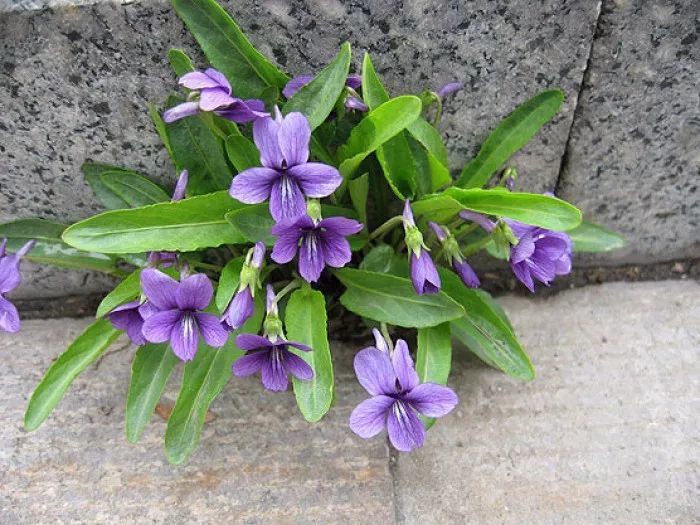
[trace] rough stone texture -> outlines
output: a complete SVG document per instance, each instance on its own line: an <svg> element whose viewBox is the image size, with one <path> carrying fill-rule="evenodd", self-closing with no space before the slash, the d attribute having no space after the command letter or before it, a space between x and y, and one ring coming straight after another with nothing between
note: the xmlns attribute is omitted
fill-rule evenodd
<svg viewBox="0 0 700 525"><path fill-rule="evenodd" d="M549 0L537 4L498 2L445 2L365 0L361 2L250 0L224 3L259 49L293 74L317 70L331 59L342 40L353 43L355 66L359 66L363 51L371 51L377 68L393 93L422 91L459 78L468 87L448 101L443 126L452 153L453 167L457 171L476 151L490 129L517 105L543 88L559 86L569 94L561 115L516 159L526 187L534 191L554 188L589 50L599 3ZM126 5L110 2L37 11L23 11L29 4L12 6L18 11L0 14L0 97L6 102L0 120L0 153L6 161L0 176L0 220L37 215L67 221L81 218L100 209L78 170L86 158L136 168L165 183L175 176L146 112L146 101L161 102L176 83L164 57L169 47L180 46L193 51L193 41L165 0L146 0ZM83 293L105 289L105 280L49 269L17 292L26 297L76 292Z"/></svg>
<svg viewBox="0 0 700 525"><path fill-rule="evenodd" d="M0 517L2 524L55 522L64 523L299 523L356 522L359 511L367 522L386 523L394 519L388 449L384 439L365 443L350 432L346 425L351 409L364 397L360 386L350 379L352 349L337 344L338 402L323 424L308 425L298 412L292 393L276 395L265 392L257 377L233 380L211 407L216 419L206 425L199 448L185 467L169 466L163 454L164 421L155 415L138 446L126 443L123 428L124 407L133 349L119 345L79 378L49 420L35 434L22 431L22 416L28 397L48 365L88 322L82 320L26 321L19 339L0 333L0 351L13 357L4 368L0 400ZM168 387L164 398L174 402L178 390L174 384Z"/></svg>
<svg viewBox="0 0 700 525"><path fill-rule="evenodd" d="M214 420L206 425L200 447L186 467L170 467L162 454L163 421L155 415L140 445L128 445L123 438L122 421L132 350L118 346L78 378L46 424L31 435L20 428L26 400L45 369L87 320L26 321L20 335L0 334L0 352L4 357L0 400L0 523L189 523L193 522L274 523L409 523L697 523L700 518L698 479L700 344L700 284L687 281L668 281L660 283L609 284L566 292L539 302L508 296L503 302L540 375L530 384L517 383L488 368L456 348L451 383L462 399L457 411L435 424L424 449L390 458L383 438L362 442L345 427L351 408L366 396L351 374L350 364L355 347L333 344L338 383L337 404L321 424L309 426L297 414L291 394L265 394L256 378L232 380L213 406ZM174 400L176 387L170 384L165 397Z"/></svg>
<svg viewBox="0 0 700 525"><path fill-rule="evenodd" d="M700 96L699 40L700 22L697 2L687 1L605 1L567 152L567 158L560 182L560 195L577 203L588 217L622 232L631 242L626 250L586 260L604 261L608 263L657 261L698 255L700 251Z"/></svg>
<svg viewBox="0 0 700 525"><path fill-rule="evenodd" d="M698 355L700 350L700 285L696 282L669 281L661 283L616 283L565 292L541 302L509 296L503 303L539 373L533 383L520 384L490 370L457 351L451 381L462 401L456 413L439 422L430 433L430 445L414 454L399 456L396 468L399 519L404 523L664 523L691 524L700 519L698 465L700 390Z"/></svg>

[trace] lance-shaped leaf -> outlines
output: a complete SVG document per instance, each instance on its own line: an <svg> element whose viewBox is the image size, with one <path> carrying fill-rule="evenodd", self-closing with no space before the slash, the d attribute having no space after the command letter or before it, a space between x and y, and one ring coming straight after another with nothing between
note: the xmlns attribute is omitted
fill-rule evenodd
<svg viewBox="0 0 700 525"><path fill-rule="evenodd" d="M312 348L311 352L296 351L290 347L290 350L306 361L314 372L314 378L308 381L300 381L293 377L293 384L297 403L302 414L307 421L317 422L329 411L333 398L334 384L333 369L327 333L327 321L325 300L323 294L307 286L292 293L285 310L285 326L289 340L303 343Z"/></svg>
<svg viewBox="0 0 700 525"><path fill-rule="evenodd" d="M168 59L171 66L176 75L180 77L196 69L191 59L182 49L172 48L168 52Z"/></svg>
<svg viewBox="0 0 700 525"><path fill-rule="evenodd" d="M150 420L167 382L179 360L172 351L167 344L149 344L139 347L133 359L132 366L131 380L128 392L125 417L125 429L127 440L132 443L136 443Z"/></svg>
<svg viewBox="0 0 700 525"><path fill-rule="evenodd" d="M346 179L352 175L366 157L373 152L380 146L402 131L420 116L421 106L420 98L413 96L400 96L382 104L368 113L352 131L348 140L338 151L344 159L339 169Z"/></svg>
<svg viewBox="0 0 700 525"><path fill-rule="evenodd" d="M195 449L199 441L207 412L212 402L219 394L231 376L233 362L245 353L234 345L236 335L241 332L256 333L260 327L264 308L258 303L262 301L262 294L257 294L255 313L244 325L239 332L232 332L227 343L221 348L217 349L201 344L194 359L185 365L180 392L168 421L165 438L166 456L171 463L182 464Z"/></svg>
<svg viewBox="0 0 700 525"><path fill-rule="evenodd" d="M41 425L61 399L73 380L101 355L120 334L107 319L99 319L89 326L50 367L33 393L28 404L24 420L24 426L29 431L33 431Z"/></svg>
<svg viewBox="0 0 700 525"><path fill-rule="evenodd" d="M221 71L227 78L232 86L234 95L243 98L258 98L267 85L282 89L289 78L252 46L235 21L213 0L173 0L173 6L180 17L194 36L213 67Z"/></svg>
<svg viewBox="0 0 700 525"><path fill-rule="evenodd" d="M97 197L108 209L120 209L144 206L170 200L170 196L159 186L138 173L122 169L114 170L107 167L100 169L101 165L97 164L84 164L82 168L86 179Z"/></svg>
<svg viewBox="0 0 700 525"><path fill-rule="evenodd" d="M260 166L260 154L254 143L247 138L241 135L232 135L227 137L226 142L226 151L229 159L239 173L251 167Z"/></svg>
<svg viewBox="0 0 700 525"><path fill-rule="evenodd" d="M374 247L368 252L360 263L359 268L365 270L378 273L389 273L392 268L396 255L393 247L385 244L379 244Z"/></svg>
<svg viewBox="0 0 700 525"><path fill-rule="evenodd" d="M189 173L187 195L196 195L226 189L230 186L233 174L227 163L223 144L206 123L206 119L211 119L212 115L200 114L175 121L167 126L168 140L178 172L186 168Z"/></svg>
<svg viewBox="0 0 700 525"><path fill-rule="evenodd" d="M219 312L223 313L237 290L240 282L240 275L245 258L244 256L240 256L229 261L224 267L221 272L216 293L215 303Z"/></svg>
<svg viewBox="0 0 700 525"><path fill-rule="evenodd" d="M497 188L486 190L474 188L475 189L448 188L444 192L426 197L412 205L414 213L418 215L424 215L432 220L441 221L448 219L463 209L470 210L499 217L507 217L521 222L554 230L565 231L576 227L581 221L581 212L574 206L560 199L546 195L514 192L510 192L501 188Z"/></svg>
<svg viewBox="0 0 700 525"><path fill-rule="evenodd" d="M437 326L418 329L417 334L417 344L416 369L421 383L429 382L446 386L451 367L452 349L450 323L444 323ZM435 423L435 418L422 418L427 429Z"/></svg>
<svg viewBox="0 0 700 525"><path fill-rule="evenodd" d="M14 252L31 239L37 241L34 247L23 259L42 264L48 264L66 268L95 270L108 273L116 273L115 258L106 254L79 250L63 242L61 237L67 226L40 219L23 219L0 225L0 239L6 237L8 241L7 248L10 252Z"/></svg>
<svg viewBox="0 0 700 525"><path fill-rule="evenodd" d="M367 203L369 192L369 173L364 173L364 174L348 182L348 188L351 200L354 207L358 214L360 222L367 225Z"/></svg>
<svg viewBox="0 0 700 525"><path fill-rule="evenodd" d="M584 220L579 226L567 232L573 242L573 250L576 252L605 252L617 249L623 248L626 244L624 237L599 225Z"/></svg>
<svg viewBox="0 0 700 525"><path fill-rule="evenodd" d="M527 144L542 126L554 117L564 100L564 93L560 90L556 89L542 92L521 105L506 118L499 125L489 136L482 146L478 154L463 170L455 186L465 188L482 187L500 167L517 151Z"/></svg>
<svg viewBox="0 0 700 525"><path fill-rule="evenodd" d="M148 103L147 105L150 117L159 136L171 159L174 160L173 152L170 143L167 130L167 126L162 117L157 107L152 103Z"/></svg>
<svg viewBox="0 0 700 525"><path fill-rule="evenodd" d="M347 289L340 298L341 303L349 310L363 317L399 326L420 328L434 326L461 317L464 313L463 308L444 293L417 295L409 279L397 276L347 268L334 272Z"/></svg>
<svg viewBox="0 0 700 525"><path fill-rule="evenodd" d="M346 41L341 47L339 52L332 62L319 72L311 81L296 92L286 103L283 107L283 113L287 114L294 111L303 113L307 118L312 131L323 123L333 109L345 86L349 68L351 55L350 44Z"/></svg>
<svg viewBox="0 0 700 525"><path fill-rule="evenodd" d="M243 205L232 199L227 192L218 192L173 202L161 203L145 207L126 210L116 210L103 213L74 224L63 232L63 241L76 248L99 251L105 253L136 253L152 251L178 251L183 252L229 244L243 243L245 239L233 229L225 218L226 213Z"/></svg>
<svg viewBox="0 0 700 525"><path fill-rule="evenodd" d="M98 318L102 317L118 306L138 298L141 292L140 283L140 279L141 269L138 269L129 275L118 284L108 295L103 298L98 307L95 316Z"/></svg>
<svg viewBox="0 0 700 525"><path fill-rule="evenodd" d="M452 334L457 338L471 351L488 364L515 378L528 381L534 379L535 373L531 363L509 325L501 316L502 314L492 308L488 301L483 298L480 291L467 288L455 274L446 270L439 269L444 292L457 302L462 305L465 313L461 318L451 321L450 325Z"/></svg>

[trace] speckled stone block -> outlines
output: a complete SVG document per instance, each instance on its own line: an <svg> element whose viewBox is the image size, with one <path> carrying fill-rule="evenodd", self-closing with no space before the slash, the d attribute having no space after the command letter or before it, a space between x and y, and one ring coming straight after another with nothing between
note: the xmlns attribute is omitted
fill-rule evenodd
<svg viewBox="0 0 700 525"><path fill-rule="evenodd" d="M648 262L700 255L700 66L700 22L697 2L689 1L611 1L605 2L571 136L560 184L560 195L577 203L588 217L623 233L630 241L627 250L587 260L608 262Z"/></svg>
<svg viewBox="0 0 700 525"><path fill-rule="evenodd" d="M42 374L63 349L86 325L86 320L25 321L20 337L0 333L0 351L13 357L5 366L0 391L0 522L4 524L65 523L115 524L167 523L175 525L197 523L358 523L390 523L394 517L388 446L382 438L367 443L354 435L346 425L351 409L365 397L362 389L352 378L351 364L355 349L338 342L333 344L338 386L338 402L320 424L305 423L296 406L293 393L273 394L264 390L258 377L232 379L210 409L214 419L206 423L199 448L185 466L171 466L165 460L162 442L166 423L156 414L137 446L126 442L122 425L133 349L119 342L76 381L55 411L39 430L30 434L22 430L22 416L28 397ZM181 366L174 373L163 400L175 401Z"/></svg>
<svg viewBox="0 0 700 525"><path fill-rule="evenodd" d="M438 422L429 433L429 446L413 453L399 455L395 470L399 524L514 524L669 523L691 525L700 517L698 478L699 409L700 287L696 282L669 281L656 283L616 283L569 291L543 301L509 297L502 301L538 373L536 380L525 385L493 372L455 349L451 383L462 400L455 413Z"/></svg>
<svg viewBox="0 0 700 525"><path fill-rule="evenodd" d="M258 48L293 75L317 70L333 57L340 43L348 39L353 45L355 67L359 66L364 50L372 53L378 70L394 94L434 89L449 81L461 80L467 87L447 102L442 128L451 151L452 167L456 173L474 153L490 130L518 104L543 89L558 86L568 93L561 115L514 160L523 177L523 187L536 191L554 188L598 13L598 2L546 0L537 4L482 1L429 2L422 0L368 0L346 3L335 0L311 1L247 0L223 3ZM140 170L157 180L172 185L174 172L147 115L146 101L161 102L176 85L164 55L171 46L183 47L198 58L193 40L165 0L144 0L132 3L111 2L28 11L16 5L16 11L0 14L0 100L4 100L0 123L0 151L4 164L0 174L0 221L35 215L70 222L100 210L78 168L87 159L108 162ZM106 290L106 281L93 275L49 270L40 273L28 272L25 286L16 294L31 297Z"/></svg>

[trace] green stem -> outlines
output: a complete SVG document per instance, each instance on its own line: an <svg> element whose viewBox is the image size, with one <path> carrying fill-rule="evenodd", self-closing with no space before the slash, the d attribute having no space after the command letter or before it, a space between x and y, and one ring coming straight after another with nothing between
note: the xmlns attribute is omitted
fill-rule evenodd
<svg viewBox="0 0 700 525"><path fill-rule="evenodd" d="M222 266L217 265L203 262L195 261L188 261L190 265L190 266L215 271L221 272L222 268Z"/></svg>
<svg viewBox="0 0 700 525"><path fill-rule="evenodd" d="M470 256L484 248L492 241L492 236L490 235L485 237L474 243L465 246L462 250L463 255L466 257Z"/></svg>
<svg viewBox="0 0 700 525"><path fill-rule="evenodd" d="M442 101L440 97L436 95L435 99L436 105L436 110L435 117L433 122L433 126L437 128L441 120L442 111L443 109L442 105Z"/></svg>
<svg viewBox="0 0 700 525"><path fill-rule="evenodd" d="M369 241L379 237L380 238L398 224L403 222L403 216L398 215L391 218L381 225L370 234Z"/></svg>
<svg viewBox="0 0 700 525"><path fill-rule="evenodd" d="M280 302L283 297L295 289L300 287L301 285L300 279L296 278L289 283L281 290L277 293L276 298L276 302Z"/></svg>
<svg viewBox="0 0 700 525"><path fill-rule="evenodd" d="M390 351L390 353L393 352L393 343L389 333L387 324L381 321L380 326L380 330L385 340L386 341Z"/></svg>

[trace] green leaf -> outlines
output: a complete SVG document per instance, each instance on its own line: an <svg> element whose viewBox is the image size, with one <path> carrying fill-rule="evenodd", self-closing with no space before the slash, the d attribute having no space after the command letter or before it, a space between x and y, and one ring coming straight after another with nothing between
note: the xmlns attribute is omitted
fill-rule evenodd
<svg viewBox="0 0 700 525"><path fill-rule="evenodd" d="M502 313L492 308L489 301L484 299L483 292L465 287L459 278L454 274L446 270L439 269L444 292L461 305L465 313L461 318L451 321L451 331L467 348L488 364L517 379L528 381L534 379L535 373L531 363L513 332L511 326L502 317Z"/></svg>
<svg viewBox="0 0 700 525"><path fill-rule="evenodd" d="M409 125L407 129L414 139L423 145L429 154L447 170L449 166L448 154L447 149L440 134L436 128L422 117L420 117ZM449 178L447 182L452 181Z"/></svg>
<svg viewBox="0 0 700 525"><path fill-rule="evenodd" d="M383 85L377 74L372 62L369 53L364 54L362 68L362 94L364 102L372 109L373 109L388 101L390 98L389 94Z"/></svg>
<svg viewBox="0 0 700 525"><path fill-rule="evenodd" d="M226 138L226 151L229 159L239 173L251 167L260 166L260 154L254 143L247 138L241 135L233 135Z"/></svg>
<svg viewBox="0 0 700 525"><path fill-rule="evenodd" d="M149 115L159 136L171 159L174 159L172 148L169 140L166 123L163 120L158 108L152 103L148 103L147 106L149 111Z"/></svg>
<svg viewBox="0 0 700 525"><path fill-rule="evenodd" d="M178 77L182 77L185 74L196 70L195 66L190 58L182 49L172 48L168 52L168 59L173 70Z"/></svg>
<svg viewBox="0 0 700 525"><path fill-rule="evenodd" d="M138 298L141 292L140 279L141 269L138 269L129 275L118 284L100 303L95 314L96 318L102 317L118 306Z"/></svg>
<svg viewBox="0 0 700 525"><path fill-rule="evenodd" d="M364 174L348 182L348 188L351 200L354 207L358 214L360 220L363 224L367 224L367 202L369 191L369 173L364 173Z"/></svg>
<svg viewBox="0 0 700 525"><path fill-rule="evenodd" d="M25 415L24 424L26 430L33 431L41 425L61 399L73 380L101 355L120 334L107 319L99 319L89 326L50 367L33 393L29 401Z"/></svg>
<svg viewBox="0 0 700 525"><path fill-rule="evenodd" d="M605 252L623 248L626 244L624 237L599 225L584 220L579 226L567 232L573 242L573 250L576 252Z"/></svg>
<svg viewBox="0 0 700 525"><path fill-rule="evenodd" d="M351 53L350 44L346 41L341 47L339 52L332 62L319 72L311 81L296 92L286 103L283 107L283 113L287 114L294 111L301 112L307 117L312 130L316 129L326 119L333 109L338 99L344 91L350 63Z"/></svg>
<svg viewBox="0 0 700 525"><path fill-rule="evenodd" d="M333 369L327 333L326 303L323 294L307 286L292 293L285 310L285 323L288 339L305 344L314 350L310 352L306 352L290 349L310 365L315 374L312 380L302 381L293 378L294 391L299 408L306 421L317 422L327 413L331 406L333 398L334 386Z"/></svg>
<svg viewBox="0 0 700 525"><path fill-rule="evenodd" d="M434 327L422 328L417 331L417 346L416 369L421 383L429 382L446 386L451 366L452 349L450 323L444 323ZM425 428L430 428L435 422L435 418L424 418Z"/></svg>
<svg viewBox="0 0 700 525"><path fill-rule="evenodd" d="M416 173L416 195L420 196L429 194L439 188L449 185L452 181L448 169L443 165L428 151L417 141L407 134L407 142L409 146L413 164L413 168Z"/></svg>
<svg viewBox="0 0 700 525"><path fill-rule="evenodd" d="M517 151L527 144L540 128L555 116L564 100L564 93L560 90L556 89L542 92L521 105L500 123L496 129L491 133L482 146L478 154L463 170L456 185L463 188L473 188L483 186L500 167Z"/></svg>
<svg viewBox="0 0 700 525"><path fill-rule="evenodd" d="M242 32L236 22L213 0L173 0L173 6L180 17L194 36L212 65L226 76L232 86L234 95L243 98L257 98L268 85L282 90L289 78L276 68L272 63L256 50Z"/></svg>
<svg viewBox="0 0 700 525"><path fill-rule="evenodd" d="M384 244L379 244L371 249L359 264L359 268L365 270L378 273L389 273L392 267L396 255L392 246Z"/></svg>
<svg viewBox="0 0 700 525"><path fill-rule="evenodd" d="M275 225L275 221L271 216L269 210L269 203L264 203L242 207L227 213L225 217L239 235L247 241L252 242L262 241L268 246L272 246L277 238L271 234L271 228Z"/></svg>
<svg viewBox="0 0 700 525"><path fill-rule="evenodd" d="M545 195L515 192L510 192L501 188L496 188L487 190L475 189L448 188L444 192L427 197L417 202L412 205L414 213L418 215L425 215L432 220L439 221L448 219L463 209L470 210L500 217L505 217L520 221L524 223L554 230L563 231L576 227L581 222L581 212L574 206L562 200Z"/></svg>
<svg viewBox="0 0 700 525"><path fill-rule="evenodd" d="M127 440L132 443L136 443L150 420L167 382L179 360L172 351L167 344L152 344L148 343L139 347L134 357L132 365L131 381L128 392L125 417L125 429Z"/></svg>
<svg viewBox="0 0 700 525"><path fill-rule="evenodd" d="M245 353L234 345L236 334L244 332L256 333L260 327L264 309L257 303L261 301L262 294L257 294L255 313L244 325L240 331L234 332L229 336L229 340L222 348L217 349L201 344L194 359L185 365L180 392L168 421L165 438L166 456L171 463L182 464L196 448L200 438L206 414L211 404L221 391L231 376L232 364Z"/></svg>
<svg viewBox="0 0 700 525"><path fill-rule="evenodd" d="M8 239L7 250L14 252L31 239L36 241L34 248L23 259L42 264L48 264L66 268L95 270L108 273L116 273L114 257L100 253L88 252L75 249L62 241L61 236L67 226L40 219L22 219L0 225L0 236Z"/></svg>
<svg viewBox="0 0 700 525"><path fill-rule="evenodd" d="M236 292L240 282L240 273L242 269L245 258L243 255L227 262L221 272L217 289L215 301L218 311L222 314Z"/></svg>
<svg viewBox="0 0 700 525"><path fill-rule="evenodd" d="M174 160L178 170L188 169L189 175L187 190L187 195L197 195L229 188L232 177L232 171L227 164L223 144L206 124L204 119L212 115L199 115L178 120L168 125L167 129L168 137Z"/></svg>
<svg viewBox="0 0 700 525"><path fill-rule="evenodd" d="M109 211L79 222L67 228L63 234L63 240L70 245L79 249L94 250L106 253L136 253L152 251L195 251L199 249L219 246L223 244L235 244L245 242L244 238L232 228L225 218L226 213L243 205L232 199L227 192L218 192L174 202L161 203L140 208Z"/></svg>
<svg viewBox="0 0 700 525"><path fill-rule="evenodd" d="M352 131L346 144L341 147L339 151L344 160L341 164L339 169L345 178L349 178L369 154L373 152L380 146L402 131L420 115L421 107L420 98L413 96L400 96L382 104L368 113Z"/></svg>
<svg viewBox="0 0 700 525"><path fill-rule="evenodd" d="M378 321L409 328L420 328L434 326L463 316L464 310L444 293L417 295L409 279L386 274L346 268L335 271L336 275L347 288L339 300L349 310L361 316Z"/></svg>
<svg viewBox="0 0 700 525"><path fill-rule="evenodd" d="M85 170L85 177L100 201L109 209L120 209L144 206L170 200L170 196L159 186L140 174L124 170L104 170L97 173L94 169Z"/></svg>

